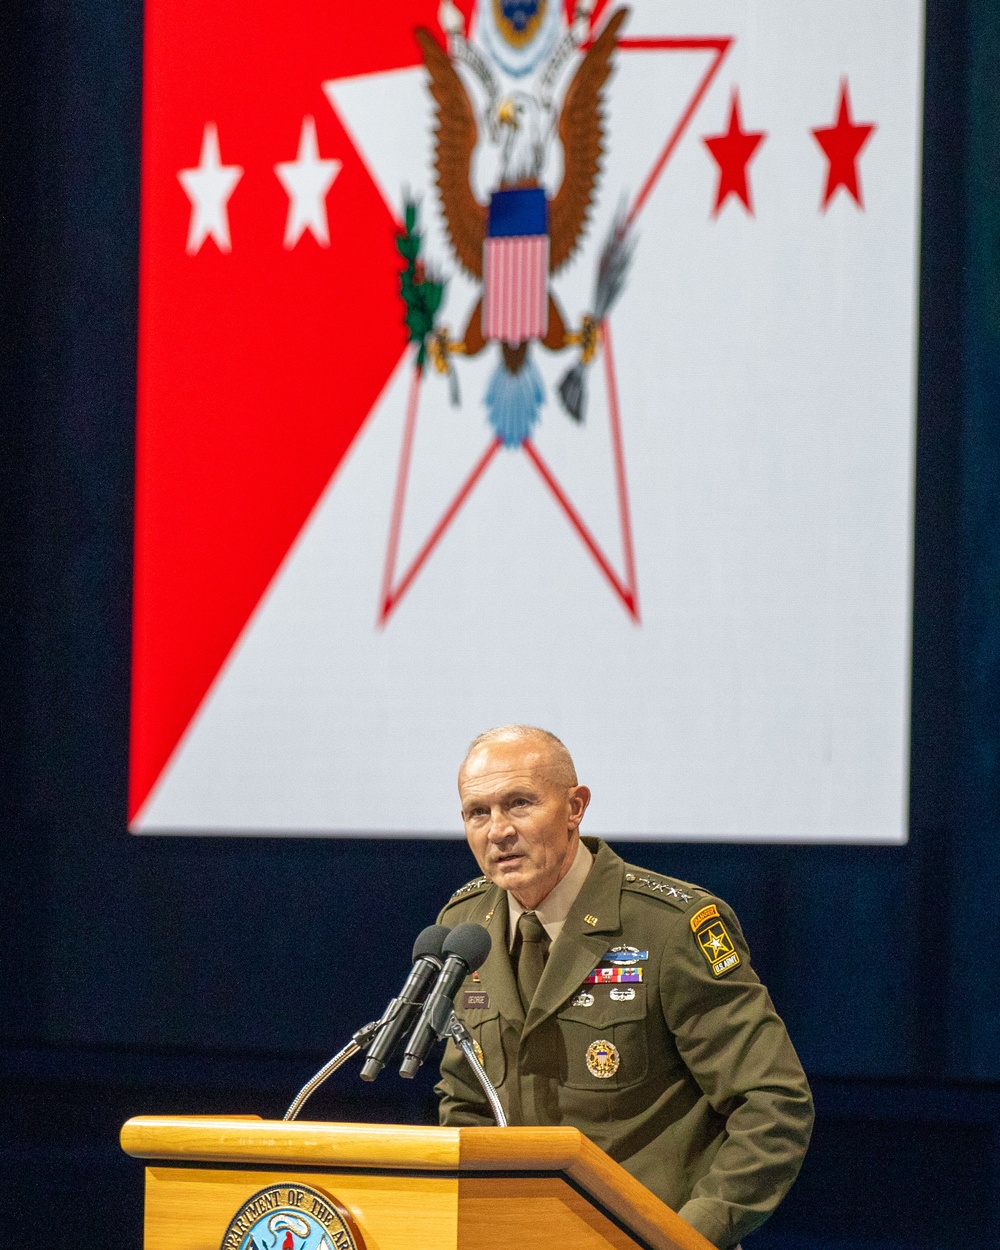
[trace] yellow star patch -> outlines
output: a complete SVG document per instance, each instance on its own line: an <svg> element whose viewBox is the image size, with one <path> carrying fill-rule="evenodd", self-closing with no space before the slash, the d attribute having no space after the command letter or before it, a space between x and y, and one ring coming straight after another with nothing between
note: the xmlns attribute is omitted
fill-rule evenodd
<svg viewBox="0 0 1000 1250"><path fill-rule="evenodd" d="M698 944L712 969L714 976L719 977L741 964L740 955L736 950L721 918L712 921L696 935Z"/></svg>

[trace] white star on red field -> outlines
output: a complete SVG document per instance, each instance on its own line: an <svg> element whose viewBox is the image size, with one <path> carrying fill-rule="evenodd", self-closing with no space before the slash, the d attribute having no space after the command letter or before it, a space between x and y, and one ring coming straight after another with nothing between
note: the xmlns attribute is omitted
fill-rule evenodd
<svg viewBox="0 0 1000 1250"><path fill-rule="evenodd" d="M189 255L197 253L206 239L210 236L222 252L231 252L231 243L228 216L228 201L244 172L241 166L222 166L217 128L215 122L207 122L204 128L199 163L197 167L179 171L178 178L192 205L186 248Z"/></svg>
<svg viewBox="0 0 1000 1250"><path fill-rule="evenodd" d="M342 166L340 160L320 160L315 121L311 115L303 118L296 160L277 163L273 169L289 197L289 205L283 246L291 250L308 229L321 247L329 247L330 243L326 203L326 197Z"/></svg>

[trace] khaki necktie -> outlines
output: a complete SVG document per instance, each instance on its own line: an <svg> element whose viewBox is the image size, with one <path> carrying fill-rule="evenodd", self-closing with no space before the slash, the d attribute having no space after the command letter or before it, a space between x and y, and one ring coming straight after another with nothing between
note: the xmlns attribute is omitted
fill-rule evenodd
<svg viewBox="0 0 1000 1250"><path fill-rule="evenodd" d="M518 923L518 937L516 945L516 970L518 989L525 1012L529 1009L542 974L549 943L548 936L542 924L534 912L524 912L520 917Z"/></svg>

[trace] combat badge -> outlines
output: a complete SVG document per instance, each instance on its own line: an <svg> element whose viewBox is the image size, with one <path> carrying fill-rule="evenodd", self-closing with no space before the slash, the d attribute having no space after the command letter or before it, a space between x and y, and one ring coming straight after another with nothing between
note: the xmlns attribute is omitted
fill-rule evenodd
<svg viewBox="0 0 1000 1250"><path fill-rule="evenodd" d="M231 1220L222 1240L220 1250L263 1250L267 1247L293 1248L297 1250L365 1250L363 1237L347 1211L328 1195L303 1184L278 1183L257 1191L240 1208Z"/></svg>
<svg viewBox="0 0 1000 1250"><path fill-rule="evenodd" d="M697 934L697 942L712 969L714 976L720 977L740 964L740 956L736 950L721 918L715 920L706 928Z"/></svg>
<svg viewBox="0 0 1000 1250"><path fill-rule="evenodd" d="M633 966L640 962L648 960L649 956L648 951L643 951L628 945L620 945L613 948L603 956L601 962L618 966Z"/></svg>
<svg viewBox="0 0 1000 1250"><path fill-rule="evenodd" d="M612 1042L604 1040L597 1040L590 1045L586 1053L586 1062L588 1070L595 1077L605 1079L613 1077L619 1068L620 1060L619 1052Z"/></svg>
<svg viewBox="0 0 1000 1250"><path fill-rule="evenodd" d="M631 987L623 988L619 986L613 986L610 991L610 998L614 1001L629 1001L635 999L636 995L635 989Z"/></svg>

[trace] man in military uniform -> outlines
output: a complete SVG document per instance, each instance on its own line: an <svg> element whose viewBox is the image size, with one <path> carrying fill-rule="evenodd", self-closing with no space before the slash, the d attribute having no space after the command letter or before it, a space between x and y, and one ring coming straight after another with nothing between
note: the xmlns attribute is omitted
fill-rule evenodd
<svg viewBox="0 0 1000 1250"><path fill-rule="evenodd" d="M728 1250L769 1216L793 1182L808 1144L814 1114L808 1084L782 1022L753 970L740 926L728 905L697 887L629 865L601 841L578 834L591 792L578 782L571 758L558 738L534 727L508 726L481 735L472 745L458 776L465 834L484 875L457 890L440 914L441 923L477 922L493 937L490 957L456 997L456 1010L470 1030L512 1125L575 1125L721 1250ZM491 1125L493 1116L466 1060L450 1041L442 1063L441 1122L452 1125Z"/></svg>

